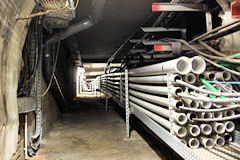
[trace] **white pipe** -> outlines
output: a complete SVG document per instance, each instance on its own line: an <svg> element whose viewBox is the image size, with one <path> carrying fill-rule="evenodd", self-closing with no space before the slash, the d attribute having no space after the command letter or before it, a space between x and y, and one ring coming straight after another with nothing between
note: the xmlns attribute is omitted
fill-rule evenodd
<svg viewBox="0 0 240 160"><path fill-rule="evenodd" d="M170 113L169 109L164 108L160 106L155 105L140 99L133 96L129 96L130 101L131 101L140 106L145 108L146 109L158 114L166 118L170 118L171 117L175 123L182 125L186 124L187 122L187 118L186 114L182 113L175 113L177 112Z"/></svg>
<svg viewBox="0 0 240 160"><path fill-rule="evenodd" d="M186 124L188 120L186 114L184 113L171 112L170 116L173 120L174 122L180 125L182 125Z"/></svg>
<svg viewBox="0 0 240 160"><path fill-rule="evenodd" d="M226 128L224 124L219 122L213 122L212 125L214 131L218 134L223 134L225 132Z"/></svg>
<svg viewBox="0 0 240 160"><path fill-rule="evenodd" d="M200 127L201 131L203 134L208 136L209 135L212 133L212 126L209 124L201 124Z"/></svg>
<svg viewBox="0 0 240 160"><path fill-rule="evenodd" d="M225 128L226 126L226 131L229 132L233 132L235 130L235 126L234 122L230 121L226 121L225 123L224 121Z"/></svg>
<svg viewBox="0 0 240 160"><path fill-rule="evenodd" d="M183 138L184 137L187 135L187 129L185 127L176 125L173 125L172 128L173 132L179 137Z"/></svg>
<svg viewBox="0 0 240 160"><path fill-rule="evenodd" d="M223 117L223 113L221 112L214 112L213 114L213 118L222 118Z"/></svg>
<svg viewBox="0 0 240 160"><path fill-rule="evenodd" d="M207 71L205 72L201 74L200 74L198 79L201 78L203 78L207 80L214 80L215 74L215 72L211 71Z"/></svg>
<svg viewBox="0 0 240 160"><path fill-rule="evenodd" d="M199 117L206 119L208 119L213 118L213 114L208 112L203 112L199 114Z"/></svg>
<svg viewBox="0 0 240 160"><path fill-rule="evenodd" d="M231 74L229 72L225 71L221 72L219 72L215 73L215 77L214 78L215 80L224 81L229 81L231 78Z"/></svg>
<svg viewBox="0 0 240 160"><path fill-rule="evenodd" d="M223 136L223 137L225 140L225 142L232 142L233 140L233 139L232 135L228 133L224 133Z"/></svg>
<svg viewBox="0 0 240 160"><path fill-rule="evenodd" d="M168 87L160 86L156 86L144 85L129 83L129 87L136 90L145 92L150 93L161 95L168 95L168 93L169 91L169 94L174 95L178 95L176 94L181 93L183 92L181 88L179 87L170 87L170 90Z"/></svg>
<svg viewBox="0 0 240 160"><path fill-rule="evenodd" d="M197 125L190 125L192 124L189 125L186 127L188 131L188 132L191 136L196 137L201 133L200 127Z"/></svg>
<svg viewBox="0 0 240 160"><path fill-rule="evenodd" d="M168 81L174 84L176 83L176 80L180 80L183 78L179 75L170 75L169 77L166 75L162 75L158 76L154 76L140 77L129 77L129 82L139 83L158 84L166 84Z"/></svg>
<svg viewBox="0 0 240 160"><path fill-rule="evenodd" d="M214 135L216 136L212 136L212 137L214 141L217 146L224 146L225 144L225 139L222 137L218 135Z"/></svg>
<svg viewBox="0 0 240 160"><path fill-rule="evenodd" d="M184 81L190 84L194 84L195 83L197 79L195 75L192 73L190 73L184 76L183 77L183 81Z"/></svg>
<svg viewBox="0 0 240 160"><path fill-rule="evenodd" d="M212 105L212 103L211 102L207 102L201 101L200 104L202 108L206 109L210 109Z"/></svg>
<svg viewBox="0 0 240 160"><path fill-rule="evenodd" d="M187 113L187 117L189 121L193 123L194 121L193 120L194 118L198 118L197 114L193 112L189 112L191 113Z"/></svg>
<svg viewBox="0 0 240 160"><path fill-rule="evenodd" d="M229 111L224 111L223 114L224 117L233 116L235 115L235 112L232 110L227 110Z"/></svg>
<svg viewBox="0 0 240 160"><path fill-rule="evenodd" d="M187 141L190 148L195 149L199 147L200 143L198 139L196 138L188 138Z"/></svg>
<svg viewBox="0 0 240 160"><path fill-rule="evenodd" d="M209 149L213 148L214 144L215 144L213 139L206 137L200 137L200 141L201 143L204 147Z"/></svg>
<svg viewBox="0 0 240 160"><path fill-rule="evenodd" d="M146 75L156 75L170 73L178 73L182 75L184 75L188 74L191 70L191 63L189 58L183 56L177 59L172 60L161 63L151 65L134 69L129 70L129 75L135 75L139 76Z"/></svg>
<svg viewBox="0 0 240 160"><path fill-rule="evenodd" d="M202 57L198 56L194 56L196 57L191 58L191 64L192 68L191 71L196 74L200 74L204 72L206 68L206 63L205 61Z"/></svg>
<svg viewBox="0 0 240 160"><path fill-rule="evenodd" d="M171 129L171 125L169 121L149 111L132 102L130 102L130 106L133 106L134 107L148 116L157 122L164 127L169 130ZM177 136L182 138L186 136L187 135L187 131L185 127L176 125L173 125L172 128L173 131Z"/></svg>
<svg viewBox="0 0 240 160"><path fill-rule="evenodd" d="M129 94L144 100L157 104L168 107L170 105L174 108L176 109L183 105L181 101L173 99L170 99L162 97L152 95L143 93L137 91L131 90L129 90Z"/></svg>
<svg viewBox="0 0 240 160"><path fill-rule="evenodd" d="M200 105L199 102L192 100L184 98L182 98L183 103L188 107L193 108L199 108Z"/></svg>

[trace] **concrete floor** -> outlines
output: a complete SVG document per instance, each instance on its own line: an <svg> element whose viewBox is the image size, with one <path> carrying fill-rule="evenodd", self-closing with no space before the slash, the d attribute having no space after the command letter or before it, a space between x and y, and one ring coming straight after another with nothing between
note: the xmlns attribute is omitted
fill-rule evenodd
<svg viewBox="0 0 240 160"><path fill-rule="evenodd" d="M35 157L30 160L159 160L164 159L173 160L180 159L175 153L166 147L166 146L137 127L131 133L131 138L129 139L125 138L125 126L124 119L120 116L124 116L124 112L120 110L119 112L112 108L107 112L105 112L103 103L100 103L99 99L92 99L89 101L82 101L81 104L77 105L64 115L62 120L57 122L49 133L49 134L44 137L40 149ZM111 105L115 105L113 102ZM132 123L138 123L137 121Z"/></svg>

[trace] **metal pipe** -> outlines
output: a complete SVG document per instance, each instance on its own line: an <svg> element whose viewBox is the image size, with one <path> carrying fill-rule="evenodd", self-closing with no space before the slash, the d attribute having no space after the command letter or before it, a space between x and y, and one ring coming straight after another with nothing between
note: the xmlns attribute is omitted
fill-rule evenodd
<svg viewBox="0 0 240 160"><path fill-rule="evenodd" d="M148 116L157 122L164 127L169 130L171 129L171 125L169 121L149 111L132 102L130 102L130 106L133 106L134 107ZM187 131L185 127L176 125L172 126L172 128L173 131L177 136L182 138L186 136L187 135Z"/></svg>
<svg viewBox="0 0 240 160"><path fill-rule="evenodd" d="M199 135L200 135L201 131L199 126L198 125L194 125L190 124L186 127L188 131L188 132L191 136L196 137Z"/></svg>
<svg viewBox="0 0 240 160"><path fill-rule="evenodd" d="M209 135L212 133L212 126L209 124L201 124L200 127L201 131L203 134L208 136Z"/></svg>
<svg viewBox="0 0 240 160"><path fill-rule="evenodd" d="M188 138L187 141L188 143L186 144L188 144L190 148L195 149L199 147L200 143L198 139L196 138Z"/></svg>
<svg viewBox="0 0 240 160"><path fill-rule="evenodd" d="M192 65L191 71L196 74L200 74L204 72L206 68L206 64L205 60L201 57L200 56L196 56L192 58L191 59L191 67Z"/></svg>
<svg viewBox="0 0 240 160"><path fill-rule="evenodd" d="M162 75L158 76L154 76L140 77L129 77L129 82L141 83L156 84L166 84L168 81L174 84L176 83L176 80L180 80L183 78L179 75L172 75L169 77L166 75Z"/></svg>
<svg viewBox="0 0 240 160"><path fill-rule="evenodd" d="M181 88L179 87L170 87L170 90L169 87L157 86L144 85L129 83L129 87L136 90L145 92L150 93L162 95L168 95L168 91L171 95L178 95L176 94L181 93L183 92Z"/></svg>
<svg viewBox="0 0 240 160"><path fill-rule="evenodd" d="M168 61L161 63L151 65L134 69L130 70L129 73L131 76L134 75L140 76L149 75L156 75L170 73L178 73L182 75L184 75L188 74L191 70L191 63L189 58L185 57L180 57L180 58Z"/></svg>
<svg viewBox="0 0 240 160"><path fill-rule="evenodd" d="M132 95L141 99L143 99L150 102L164 106L167 106L167 108L170 104L173 108L177 109L181 106L183 106L182 102L178 100L165 98L163 97L156 96L143 93L136 91L130 89L129 91L130 95Z"/></svg>
<svg viewBox="0 0 240 160"><path fill-rule="evenodd" d="M225 127L227 132L233 132L235 130L235 126L234 122L230 121L225 121L227 122L224 122Z"/></svg>
<svg viewBox="0 0 240 160"><path fill-rule="evenodd" d="M217 146L224 146L225 144L225 139L222 137L218 135L214 135L216 136L212 136L212 137L214 141Z"/></svg>
<svg viewBox="0 0 240 160"><path fill-rule="evenodd" d="M200 137L200 141L202 145L206 148L210 149L213 148L213 147L215 144L213 139L212 138L204 137Z"/></svg>
<svg viewBox="0 0 240 160"><path fill-rule="evenodd" d="M223 134L225 132L226 128L224 124L219 122L213 122L212 125L214 131L218 134Z"/></svg>
<svg viewBox="0 0 240 160"><path fill-rule="evenodd" d="M194 84L195 83L197 79L195 75L192 73L188 73L187 75L183 76L183 81L187 82L185 83Z"/></svg>
<svg viewBox="0 0 240 160"><path fill-rule="evenodd" d="M222 71L224 72L219 72L215 73L214 79L216 80L223 81L229 81L231 78L231 73L230 73L226 71Z"/></svg>

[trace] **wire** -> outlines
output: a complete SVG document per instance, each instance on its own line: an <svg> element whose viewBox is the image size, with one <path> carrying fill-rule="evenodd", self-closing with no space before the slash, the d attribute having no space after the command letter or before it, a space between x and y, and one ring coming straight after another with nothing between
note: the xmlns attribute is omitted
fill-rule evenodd
<svg viewBox="0 0 240 160"><path fill-rule="evenodd" d="M202 89L198 87L187 83L181 80L176 80L176 84L177 82L178 84L189 88L196 91L207 94L212 95L219 96L234 97L240 97L240 93L225 93L227 92L221 93L216 93L209 90Z"/></svg>
<svg viewBox="0 0 240 160"><path fill-rule="evenodd" d="M201 55L212 59L226 62L239 64L240 62L240 60L234 59L230 59L222 57L217 56L213 56L203 52L197 49L190 44L184 40L180 39L171 39L174 40L178 41L184 44L191 49L197 53Z"/></svg>
<svg viewBox="0 0 240 160"><path fill-rule="evenodd" d="M220 68L224 70L229 72L238 76L240 76L240 72L235 71L228 68L222 66L208 59L202 56L202 58L204 58L204 60L218 68Z"/></svg>
<svg viewBox="0 0 240 160"><path fill-rule="evenodd" d="M229 117L215 118L208 119L200 118L194 118L191 120L196 121L202 121L207 122L220 121L224 121L229 120L236 119L240 118L240 114L236 114L238 115L228 116Z"/></svg>
<svg viewBox="0 0 240 160"><path fill-rule="evenodd" d="M215 84L240 84L240 82L230 81L207 81L207 82Z"/></svg>
<svg viewBox="0 0 240 160"><path fill-rule="evenodd" d="M237 109L240 108L240 105L232 105L230 106L221 108L213 109L200 109L185 107L181 106L177 108L187 111L196 112L220 112L224 111Z"/></svg>
<svg viewBox="0 0 240 160"><path fill-rule="evenodd" d="M240 20L237 20L233 22L223 26L220 26L212 30L197 37L190 41L190 43L192 43L201 39L207 36L220 30L230 26L232 25L240 22Z"/></svg>
<svg viewBox="0 0 240 160"><path fill-rule="evenodd" d="M50 13L63 11L65 9L69 7L69 3L67 0L66 3L64 7L54 9L50 9L43 11L31 14L32 15L20 17L18 16L15 17L17 21L18 20L24 20L39 16L45 15Z"/></svg>
<svg viewBox="0 0 240 160"><path fill-rule="evenodd" d="M223 57L226 57L226 55L214 49L205 43L201 41L199 41L200 44L208 50L216 55Z"/></svg>
<svg viewBox="0 0 240 160"><path fill-rule="evenodd" d="M187 98L193 100L206 102L221 103L225 103L240 102L240 98L236 98L220 99L218 98L214 99L203 96L199 94L197 96L193 96L189 94L185 93L179 93L177 94L181 97Z"/></svg>
<svg viewBox="0 0 240 160"><path fill-rule="evenodd" d="M59 40L57 50L55 58L55 60L53 68L52 73L48 86L42 95L40 95L40 97L44 97L46 95L50 88L52 84L53 80L56 67L57 63L57 61L59 53L60 48L60 44L61 40L60 42Z"/></svg>

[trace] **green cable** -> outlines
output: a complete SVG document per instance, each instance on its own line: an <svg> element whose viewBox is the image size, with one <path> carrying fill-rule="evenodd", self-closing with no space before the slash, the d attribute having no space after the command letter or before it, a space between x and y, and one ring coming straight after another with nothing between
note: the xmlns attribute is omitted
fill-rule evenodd
<svg viewBox="0 0 240 160"><path fill-rule="evenodd" d="M220 93L219 92L214 86L204 79L202 78L200 78L200 81L209 88L212 92L216 93ZM208 97L215 99L216 97L217 96L211 95ZM228 98L224 96L220 96L221 99L226 99ZM240 112L240 109L237 109L238 112ZM236 103L232 103L230 104L234 104Z"/></svg>

